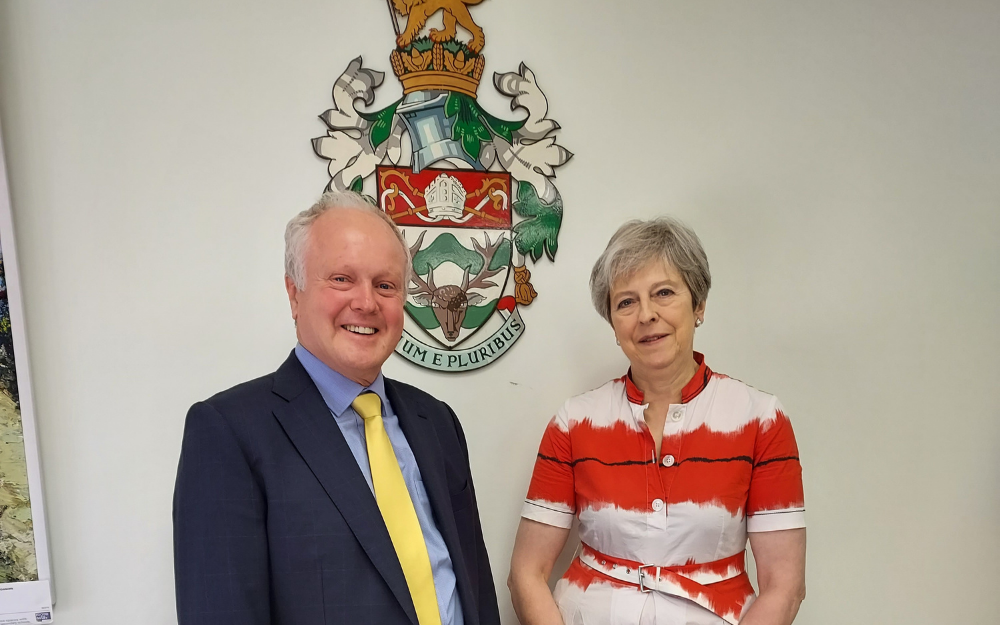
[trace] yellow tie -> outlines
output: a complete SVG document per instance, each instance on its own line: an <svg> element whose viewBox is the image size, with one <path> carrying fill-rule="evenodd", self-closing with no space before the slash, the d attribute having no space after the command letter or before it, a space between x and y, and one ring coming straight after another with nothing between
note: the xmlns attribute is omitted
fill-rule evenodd
<svg viewBox="0 0 1000 625"><path fill-rule="evenodd" d="M353 408L364 421L367 450L376 500L387 528L402 569L417 614L419 625L441 625L441 621L429 556L413 503L405 483L396 457L384 427L379 396L374 393L367 392L358 396L352 403Z"/></svg>

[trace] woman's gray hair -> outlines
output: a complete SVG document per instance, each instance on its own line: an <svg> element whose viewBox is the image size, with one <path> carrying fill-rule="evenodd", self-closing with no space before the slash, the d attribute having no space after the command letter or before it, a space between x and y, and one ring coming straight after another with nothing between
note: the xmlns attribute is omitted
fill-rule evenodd
<svg viewBox="0 0 1000 625"><path fill-rule="evenodd" d="M404 253L406 261L403 274L404 282L402 289L404 293L409 285L411 261L410 252L403 234L388 215L359 194L351 191L328 191L322 195L314 205L293 217L287 224L284 237L285 243L284 265L286 275L290 277L298 290L305 290L305 252L311 226L322 214L333 209L359 210L376 216L389 225L399 242Z"/></svg>
<svg viewBox="0 0 1000 625"><path fill-rule="evenodd" d="M697 308L707 297L711 284L711 276L707 257L698 237L690 228L672 217L663 216L650 220L631 220L622 225L611 238L606 248L594 265L590 279L590 288L593 305L602 317L611 324L610 294L613 287L619 280L627 279L652 261L661 260L678 270L691 293L693 307Z"/></svg>

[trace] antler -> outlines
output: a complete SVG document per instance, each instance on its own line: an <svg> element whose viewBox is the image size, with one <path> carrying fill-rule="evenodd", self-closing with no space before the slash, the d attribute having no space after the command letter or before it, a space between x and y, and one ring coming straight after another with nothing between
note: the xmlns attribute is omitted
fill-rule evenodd
<svg viewBox="0 0 1000 625"><path fill-rule="evenodd" d="M423 239L427 231L425 230L420 233L414 245L409 248L411 259L419 250Z"/></svg>
<svg viewBox="0 0 1000 625"><path fill-rule="evenodd" d="M411 281L418 285L414 288L409 288L409 294L414 295L425 294L432 295L436 289L433 282L432 270L428 270L428 279L426 282L418 276L415 270L411 272ZM409 248L412 264L412 259L419 250L426 231L422 231L414 245Z"/></svg>
<svg viewBox="0 0 1000 625"><path fill-rule="evenodd" d="M503 236L501 234L496 241L491 243L489 237L488 233L486 233L486 245L484 249L476 240L472 241L474 249L484 258L484 262L482 270L469 282L468 272L467 270L462 285L462 290L466 292L476 288L483 289L496 286L498 285L486 279L501 272L502 269L489 270L489 266L495 254L503 240Z"/></svg>

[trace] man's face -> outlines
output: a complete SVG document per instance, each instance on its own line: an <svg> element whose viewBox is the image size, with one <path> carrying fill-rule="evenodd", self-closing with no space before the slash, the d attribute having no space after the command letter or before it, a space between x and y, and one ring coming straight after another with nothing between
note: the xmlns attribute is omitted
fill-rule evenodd
<svg viewBox="0 0 1000 625"><path fill-rule="evenodd" d="M388 225L376 216L355 209L333 209L321 215L311 226L305 253L304 289L300 291L286 275L286 285L299 342L323 362L346 377L367 386L377 377L382 365L395 348L402 334L406 286L404 282L405 254L398 240Z"/></svg>

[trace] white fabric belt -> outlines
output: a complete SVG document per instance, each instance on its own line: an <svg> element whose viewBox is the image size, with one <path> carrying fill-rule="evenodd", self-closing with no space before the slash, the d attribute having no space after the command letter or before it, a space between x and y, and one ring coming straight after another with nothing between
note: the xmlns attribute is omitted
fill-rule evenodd
<svg viewBox="0 0 1000 625"><path fill-rule="evenodd" d="M637 586L643 592L649 592L654 590L662 592L670 592L660 589L660 574L661 568L650 565L644 565L634 568L613 564L603 563L590 553L584 550L579 557L581 562L611 578Z"/></svg>
<svg viewBox="0 0 1000 625"><path fill-rule="evenodd" d="M658 592L691 600L712 612L712 607L701 597L692 596L689 589L682 587L678 578L693 581L674 567L650 565L626 565L610 562L584 548L578 557L582 563L610 578L636 586L642 593ZM743 574L742 567L733 567L726 574L720 575L716 582L731 579ZM730 617L720 615L726 622L736 625L738 621Z"/></svg>

